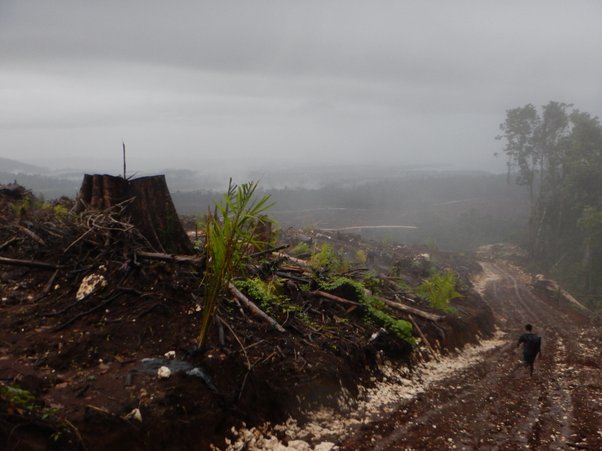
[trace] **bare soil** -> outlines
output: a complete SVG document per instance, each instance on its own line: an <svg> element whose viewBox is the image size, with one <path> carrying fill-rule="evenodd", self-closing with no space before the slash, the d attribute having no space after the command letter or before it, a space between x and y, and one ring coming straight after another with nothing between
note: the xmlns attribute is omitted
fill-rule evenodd
<svg viewBox="0 0 602 451"><path fill-rule="evenodd" d="M400 404L394 413L364 426L342 444L341 449L350 450L413 450L434 449L493 450L602 449L602 328L592 320L592 316L570 304L534 293L529 276L513 265L496 260L483 262L483 275L479 284L484 293L484 298L494 311L497 325L506 338L502 345L486 353L479 363L467 367L427 387L417 396ZM525 323L531 323L543 340L543 355L536 363L535 372L532 378L520 362L520 352L515 345Z"/></svg>
<svg viewBox="0 0 602 451"><path fill-rule="evenodd" d="M424 346L417 352L393 334L382 333L381 325L367 320L362 310L319 299L290 278L282 282L288 299L304 316L275 305L270 313L286 330L281 334L228 299L222 303L207 348L200 350L195 346L202 308L202 265L142 259L144 240L117 217L98 214L75 218L57 216L58 208L16 209L14 199L0 201L0 257L26 260L33 264L0 264L0 385L18 387L36 396L34 400L19 403L8 397L0 398L0 449L170 450L198 450L224 446L231 427L284 421L290 417L304 421L307 412L320 406L334 405L341 391L356 396L359 384L368 385L382 377L376 361L384 356L411 366L426 355ZM441 253L437 257L440 267L453 267L461 277L463 298L453 303L460 313L446 317L438 324L414 317L431 344L446 352L494 332L491 310L469 284L468 275L476 269L471 260ZM383 276L394 273L410 284L420 281L422 269L404 267L421 250L363 242L356 236L312 233L311 240L328 242L352 255L360 248L368 251L371 269ZM175 371L168 379L159 379L155 371L147 371L143 358L162 359L168 351L175 351L177 360L197 369L198 377ZM101 276L106 283L80 300L75 297L86 276ZM272 257L255 262L259 273L283 267L283 261ZM300 230L284 234L292 243L299 242ZM429 313L439 313L418 300L416 306ZM48 269L31 262L48 262ZM390 311L400 319L408 316ZM68 199L60 200L68 210Z"/></svg>

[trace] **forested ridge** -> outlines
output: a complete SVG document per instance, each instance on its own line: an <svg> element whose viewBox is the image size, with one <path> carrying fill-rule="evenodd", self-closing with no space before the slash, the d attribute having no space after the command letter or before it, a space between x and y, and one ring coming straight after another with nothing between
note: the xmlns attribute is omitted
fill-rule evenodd
<svg viewBox="0 0 602 451"><path fill-rule="evenodd" d="M535 266L563 282L591 304L601 305L600 296L602 288L602 280L595 277L602 269L602 127L598 118L581 111L566 103L551 101L539 110L531 104L508 110L505 121L500 125L501 133L497 138L504 142L504 153L507 157L508 178L527 188L530 204L528 246L531 259Z"/></svg>

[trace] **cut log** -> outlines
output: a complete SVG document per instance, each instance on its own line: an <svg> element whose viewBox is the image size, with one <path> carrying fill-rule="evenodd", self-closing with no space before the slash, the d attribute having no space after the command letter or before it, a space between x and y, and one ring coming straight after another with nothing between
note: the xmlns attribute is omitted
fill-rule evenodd
<svg viewBox="0 0 602 451"><path fill-rule="evenodd" d="M300 259L296 258L284 253L278 252L273 252L273 255L284 258L294 263L304 267L310 267L309 263L305 260Z"/></svg>
<svg viewBox="0 0 602 451"><path fill-rule="evenodd" d="M242 293L231 283L228 286L228 287L233 296L246 308L254 314L258 316L264 320L273 327L280 332L285 332L286 330L274 319L261 310L259 307L250 300Z"/></svg>
<svg viewBox="0 0 602 451"><path fill-rule="evenodd" d="M377 297L377 299L384 303L388 306L401 311L418 316L425 319L436 322L441 320L445 317L438 315L420 310L414 307L411 307L401 303L392 301L384 298Z"/></svg>
<svg viewBox="0 0 602 451"><path fill-rule="evenodd" d="M186 263L197 264L202 262L203 258L199 256L193 255L176 255L161 253L156 253L143 251L139 251L135 254L141 258L151 260L156 260L169 262L180 263Z"/></svg>
<svg viewBox="0 0 602 451"><path fill-rule="evenodd" d="M93 174L85 174L74 210L77 214L87 209L100 210L105 210L122 203L128 199L134 198L126 207L126 213L131 219L132 223L147 240L155 250L167 253L184 254L189 254L193 253L193 247L180 222L169 192L164 175L151 176L128 180L116 176Z"/></svg>
<svg viewBox="0 0 602 451"><path fill-rule="evenodd" d="M346 299L320 290L316 290L312 292L313 295L329 300L343 304L357 306L361 306L362 304L357 302Z"/></svg>

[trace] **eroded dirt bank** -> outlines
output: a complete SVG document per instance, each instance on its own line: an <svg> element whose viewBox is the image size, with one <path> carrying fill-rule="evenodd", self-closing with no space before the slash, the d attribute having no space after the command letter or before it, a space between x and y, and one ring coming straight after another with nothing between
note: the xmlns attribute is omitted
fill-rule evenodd
<svg viewBox="0 0 602 451"><path fill-rule="evenodd" d="M385 450L460 449L505 450L528 449L602 449L602 370L601 328L593 324L587 313L553 299L543 298L533 293L530 277L512 265L501 262L483 262L483 276L479 284L486 300L493 310L501 332L506 338L502 345L486 352L482 360L430 385L424 392L403 403L394 413L361 428L356 434L344 441L341 448L348 450L364 449ZM537 361L534 377L530 378L519 362L520 355L515 344L524 323L532 323L543 338L543 357Z"/></svg>

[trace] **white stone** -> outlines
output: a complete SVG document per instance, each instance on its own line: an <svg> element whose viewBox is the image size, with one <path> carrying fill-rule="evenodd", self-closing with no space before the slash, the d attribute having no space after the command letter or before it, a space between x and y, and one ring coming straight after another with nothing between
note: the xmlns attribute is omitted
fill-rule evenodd
<svg viewBox="0 0 602 451"><path fill-rule="evenodd" d="M142 422L142 416L140 410L137 408L134 409L123 418L128 419L134 419L140 422Z"/></svg>
<svg viewBox="0 0 602 451"><path fill-rule="evenodd" d="M81 301L89 295L98 290L107 286L107 282L103 275L97 274L90 274L83 279L77 292L76 296L76 300Z"/></svg>
<svg viewBox="0 0 602 451"><path fill-rule="evenodd" d="M330 451L334 449L335 445L334 443L330 442L322 442L314 447L314 451Z"/></svg>
<svg viewBox="0 0 602 451"><path fill-rule="evenodd" d="M157 374L158 378L161 379L166 379L170 377L171 375L171 371L168 367L164 366L162 366L158 369Z"/></svg>

